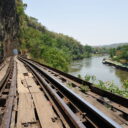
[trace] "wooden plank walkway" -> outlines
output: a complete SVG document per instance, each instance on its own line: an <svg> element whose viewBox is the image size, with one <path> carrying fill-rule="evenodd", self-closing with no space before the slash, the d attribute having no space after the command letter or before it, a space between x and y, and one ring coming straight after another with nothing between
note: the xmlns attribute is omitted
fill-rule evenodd
<svg viewBox="0 0 128 128"><path fill-rule="evenodd" d="M29 72L28 71L23 64L23 63L16 59L18 72L17 75L17 89L19 97L18 108L17 123L16 128L26 128L24 127L31 128L61 128L62 126L60 119L57 116L53 110L50 102L46 98L42 91L41 92L40 88L35 82L31 73Z"/></svg>
<svg viewBox="0 0 128 128"><path fill-rule="evenodd" d="M31 78L26 78L28 86L29 86L29 89L32 95L34 103L35 103L35 106L37 110L37 113L41 122L40 122L42 127L45 126L47 128L60 128L60 126L56 124L60 123L59 122L59 121L58 119L56 123L52 121L55 119L57 119L57 117L53 111L51 107L51 106L50 102L46 99L44 95L35 83L33 79Z"/></svg>

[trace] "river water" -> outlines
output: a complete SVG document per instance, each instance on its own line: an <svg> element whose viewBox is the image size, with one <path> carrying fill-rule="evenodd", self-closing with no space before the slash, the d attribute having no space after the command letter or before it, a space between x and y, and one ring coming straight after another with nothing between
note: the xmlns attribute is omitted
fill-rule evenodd
<svg viewBox="0 0 128 128"><path fill-rule="evenodd" d="M90 76L95 75L97 80L101 80L105 82L110 81L114 82L114 83L120 87L121 87L124 80L128 79L128 72L120 70L121 69L116 69L115 67L103 64L102 62L103 58L108 57L106 56L94 56L90 58L86 58L82 60L72 62L72 63L69 68L69 74L73 75L74 76L78 76L79 74L84 78L86 74L90 75L92 75Z"/></svg>

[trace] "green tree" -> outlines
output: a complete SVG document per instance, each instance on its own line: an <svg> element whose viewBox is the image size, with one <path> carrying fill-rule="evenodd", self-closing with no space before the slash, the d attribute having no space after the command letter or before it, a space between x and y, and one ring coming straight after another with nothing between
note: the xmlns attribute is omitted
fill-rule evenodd
<svg viewBox="0 0 128 128"><path fill-rule="evenodd" d="M110 57L113 58L116 54L116 50L117 49L113 48L111 49L110 50Z"/></svg>

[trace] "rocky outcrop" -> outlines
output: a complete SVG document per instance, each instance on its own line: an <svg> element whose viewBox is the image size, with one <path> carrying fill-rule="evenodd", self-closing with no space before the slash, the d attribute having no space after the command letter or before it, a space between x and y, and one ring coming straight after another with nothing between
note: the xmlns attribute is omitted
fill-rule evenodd
<svg viewBox="0 0 128 128"><path fill-rule="evenodd" d="M3 50L3 53L2 53L4 57L6 57L12 55L13 52L12 52L14 48L16 48L18 39L17 41L18 27L18 17L16 13L16 7L15 0L0 0L0 44Z"/></svg>

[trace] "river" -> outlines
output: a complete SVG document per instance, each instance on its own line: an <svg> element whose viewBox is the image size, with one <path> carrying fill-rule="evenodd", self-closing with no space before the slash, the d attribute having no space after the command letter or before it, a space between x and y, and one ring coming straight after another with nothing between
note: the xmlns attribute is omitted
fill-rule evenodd
<svg viewBox="0 0 128 128"><path fill-rule="evenodd" d="M128 72L120 70L121 69L116 69L115 67L103 64L102 62L103 58L108 57L106 56L94 56L90 58L86 58L82 60L75 61L74 60L71 64L69 68L69 74L73 75L74 76L78 76L79 74L84 78L86 74L91 75L95 75L97 80L101 80L105 82L110 81L114 82L117 86L121 87L124 80L128 79Z"/></svg>

